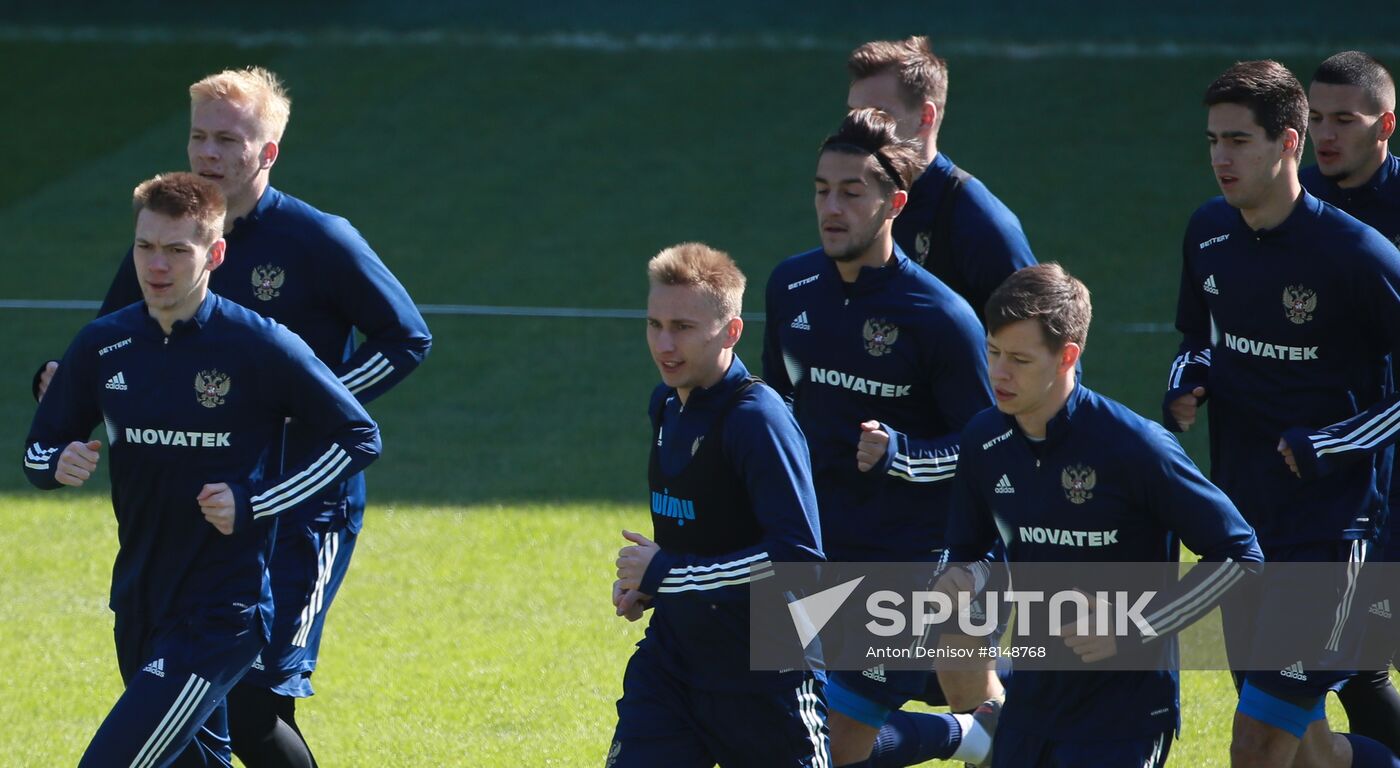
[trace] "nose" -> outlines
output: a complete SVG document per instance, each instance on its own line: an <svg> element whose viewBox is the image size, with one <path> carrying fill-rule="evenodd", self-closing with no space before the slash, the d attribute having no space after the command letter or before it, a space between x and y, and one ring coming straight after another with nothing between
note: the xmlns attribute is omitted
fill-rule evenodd
<svg viewBox="0 0 1400 768"><path fill-rule="evenodd" d="M658 352L667 352L671 351L675 348L673 336L669 331L661 330L656 333L655 338L655 347Z"/></svg>
<svg viewBox="0 0 1400 768"><path fill-rule="evenodd" d="M999 357L988 355L988 368L989 378L993 381L1005 380L1009 378L1009 372L1003 360Z"/></svg>
<svg viewBox="0 0 1400 768"><path fill-rule="evenodd" d="M1221 142L1211 147L1210 155L1212 167L1219 168L1227 167L1231 164L1231 160L1223 142Z"/></svg>
<svg viewBox="0 0 1400 768"><path fill-rule="evenodd" d="M191 154L202 159L217 159L217 154L216 149L218 144L209 137L201 139L191 139L190 144Z"/></svg>
<svg viewBox="0 0 1400 768"><path fill-rule="evenodd" d="M825 195L820 201L818 207L819 211L825 214L837 215L841 213L842 209L839 197L840 196L833 192Z"/></svg>

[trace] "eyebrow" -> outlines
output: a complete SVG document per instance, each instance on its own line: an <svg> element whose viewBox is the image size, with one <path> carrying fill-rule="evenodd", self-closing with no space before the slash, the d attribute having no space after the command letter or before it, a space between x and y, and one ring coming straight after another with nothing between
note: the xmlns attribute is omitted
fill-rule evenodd
<svg viewBox="0 0 1400 768"><path fill-rule="evenodd" d="M839 180L834 183L842 185L855 183L870 184L867 180L861 177L850 177L848 178ZM818 175L814 179L815 182L820 183L829 184L833 183Z"/></svg>
<svg viewBox="0 0 1400 768"><path fill-rule="evenodd" d="M1219 138L1228 138L1249 137L1255 135L1250 131L1243 131L1237 130L1235 131L1225 131L1218 134ZM1207 129L1206 134L1209 137L1216 137L1218 135Z"/></svg>

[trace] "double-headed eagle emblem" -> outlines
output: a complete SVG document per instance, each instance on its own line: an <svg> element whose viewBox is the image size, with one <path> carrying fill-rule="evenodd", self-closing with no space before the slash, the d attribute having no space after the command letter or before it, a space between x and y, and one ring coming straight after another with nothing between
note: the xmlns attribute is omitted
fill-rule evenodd
<svg viewBox="0 0 1400 768"><path fill-rule="evenodd" d="M1094 469L1085 465L1076 464L1066 467L1062 472L1061 480L1067 499L1074 504L1082 504L1093 497L1092 491L1097 482L1096 473Z"/></svg>
<svg viewBox="0 0 1400 768"><path fill-rule="evenodd" d="M1287 317L1293 324L1302 324L1313 319L1313 313L1316 308L1318 299L1315 291L1308 289L1301 285L1285 286L1282 298Z"/></svg>
<svg viewBox="0 0 1400 768"><path fill-rule="evenodd" d="M198 372L195 378L194 385L200 405L211 409L224 403L231 386L230 376L215 369Z"/></svg>
<svg viewBox="0 0 1400 768"><path fill-rule="evenodd" d="M891 347L897 340L899 333L898 327L894 324L881 319L868 319L864 325L863 330L866 352L875 357L880 357L889 353Z"/></svg>
<svg viewBox="0 0 1400 768"><path fill-rule="evenodd" d="M284 270L269 264L253 268L251 279L251 283L254 288L254 294L259 300L268 301L280 295L280 290L285 280L285 274Z"/></svg>

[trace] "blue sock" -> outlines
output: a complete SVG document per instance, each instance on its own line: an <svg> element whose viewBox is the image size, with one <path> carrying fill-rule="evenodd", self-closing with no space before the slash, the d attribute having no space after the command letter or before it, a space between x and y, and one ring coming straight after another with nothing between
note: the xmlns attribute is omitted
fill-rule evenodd
<svg viewBox="0 0 1400 768"><path fill-rule="evenodd" d="M892 768L916 765L932 759L950 759L962 742L962 727L951 715L916 713L894 711L879 731L867 765L871 768Z"/></svg>
<svg viewBox="0 0 1400 768"><path fill-rule="evenodd" d="M1341 734L1350 742L1353 750L1352 768L1400 768L1400 759L1381 743L1369 738L1353 734Z"/></svg>

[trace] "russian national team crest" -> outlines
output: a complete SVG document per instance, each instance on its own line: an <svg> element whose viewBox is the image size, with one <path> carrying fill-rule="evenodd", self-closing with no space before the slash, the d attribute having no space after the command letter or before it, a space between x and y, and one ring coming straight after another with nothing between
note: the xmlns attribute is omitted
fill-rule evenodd
<svg viewBox="0 0 1400 768"><path fill-rule="evenodd" d="M279 296L281 288L285 280L285 274L284 270L269 264L253 268L251 279L255 297L263 301L268 301Z"/></svg>
<svg viewBox="0 0 1400 768"><path fill-rule="evenodd" d="M1062 472L1062 486L1068 500L1075 504L1082 504L1094 497L1092 491L1097 482L1096 473L1094 469L1085 465L1077 464L1066 467Z"/></svg>
<svg viewBox="0 0 1400 768"><path fill-rule="evenodd" d="M897 326L882 319L868 319L864 325L863 332L866 351L874 357L880 357L889 353L892 346L898 338L899 330Z"/></svg>
<svg viewBox="0 0 1400 768"><path fill-rule="evenodd" d="M928 257L931 243L930 233L925 231L917 234L914 242L916 259L919 264L925 263Z"/></svg>
<svg viewBox="0 0 1400 768"><path fill-rule="evenodd" d="M1282 299L1287 318L1294 324L1302 324L1313 319L1313 313L1317 305L1317 297L1315 291L1308 289L1301 285L1285 286Z"/></svg>
<svg viewBox="0 0 1400 768"><path fill-rule="evenodd" d="M231 386L230 376L215 369L197 372L194 385L200 405L211 409L223 404Z"/></svg>

